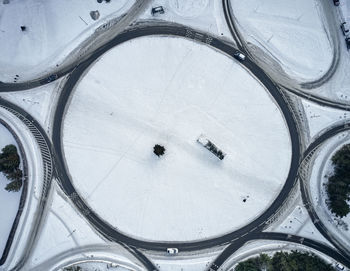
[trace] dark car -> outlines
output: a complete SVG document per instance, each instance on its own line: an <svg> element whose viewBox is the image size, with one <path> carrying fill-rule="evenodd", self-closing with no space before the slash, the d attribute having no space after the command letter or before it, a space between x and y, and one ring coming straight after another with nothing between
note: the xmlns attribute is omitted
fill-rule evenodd
<svg viewBox="0 0 350 271"><path fill-rule="evenodd" d="M339 0L333 0L333 2L335 6L339 6L340 2Z"/></svg>
<svg viewBox="0 0 350 271"><path fill-rule="evenodd" d="M350 37L346 37L348 38L345 38L345 40L347 47L348 51L350 48Z"/></svg>
<svg viewBox="0 0 350 271"><path fill-rule="evenodd" d="M50 75L47 79L48 84L49 83L57 79L58 77L58 75L56 74L52 74L54 75Z"/></svg>
<svg viewBox="0 0 350 271"><path fill-rule="evenodd" d="M152 8L151 12L153 16L154 15L157 13L162 14L164 14L164 11L163 6L159 6Z"/></svg>
<svg viewBox="0 0 350 271"><path fill-rule="evenodd" d="M347 22L343 22L340 27L342 31L344 36L346 36L349 31L349 29L346 23Z"/></svg>

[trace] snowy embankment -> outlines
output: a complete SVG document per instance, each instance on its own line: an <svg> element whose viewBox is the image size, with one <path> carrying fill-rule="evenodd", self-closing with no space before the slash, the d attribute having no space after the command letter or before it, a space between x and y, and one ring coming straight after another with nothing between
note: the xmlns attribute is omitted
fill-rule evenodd
<svg viewBox="0 0 350 271"><path fill-rule="evenodd" d="M198 0L154 0L152 3L152 7L162 6L164 10L164 14L159 14L151 15L151 9L146 10L139 18L141 20L158 20L185 25L192 28L208 33L209 35L213 35L233 41L232 36L228 28L224 17L222 5L222 1Z"/></svg>
<svg viewBox="0 0 350 271"><path fill-rule="evenodd" d="M340 220L331 212L326 203L327 197L326 187L325 185L328 181L328 177L333 174L333 168L331 160L332 156L345 144L350 144L350 132L344 132L335 136L326 142L321 148L314 162L310 178L310 182L311 198L315 207L316 212L326 227L328 231L346 246L350 249L350 231L347 229L345 223L350 229L350 214Z"/></svg>
<svg viewBox="0 0 350 271"><path fill-rule="evenodd" d="M142 37L123 43L102 56L87 73L76 88L64 122L63 143L66 160L75 187L90 206L105 220L127 234L149 240L187 241L213 237L236 229L253 220L269 206L281 189L288 174L291 157L290 138L284 119L275 103L262 85L234 60L206 46L182 38ZM222 162L196 141L202 133L227 154ZM152 153L154 144L164 145L166 150L164 156L158 157Z"/></svg>
<svg viewBox="0 0 350 271"><path fill-rule="evenodd" d="M0 171L0 212L2 216L0 226L0 258L4 249L15 218L17 213L21 195L22 191L22 187L18 192L9 192L5 190L6 185L8 182L7 178ZM19 154L20 155L19 151L18 146L14 138L7 128L0 123L0 150L8 144L12 144L16 146Z"/></svg>
<svg viewBox="0 0 350 271"><path fill-rule="evenodd" d="M335 109L328 107L322 106L304 99L302 99L302 102L307 120L309 128L309 134L310 138L318 137L319 133L323 133L326 128L329 128L342 121L350 121L350 115L348 111Z"/></svg>
<svg viewBox="0 0 350 271"><path fill-rule="evenodd" d="M248 0L244 1L236 0L230 0L237 27L243 38L247 42L252 54L258 59L273 63L265 69L279 75L280 80L284 72L287 76L300 82L311 81L318 79L326 73L332 64L334 50L330 40L329 34L324 30L327 29L326 21L322 13L319 1L313 0L282 1L266 0L268 1L253 0Z"/></svg>
<svg viewBox="0 0 350 271"><path fill-rule="evenodd" d="M96 1L74 0L76 1L62 0L58 1L54 0L41 1L31 0L22 1L18 0L11 0L9 4L4 4L5 0L0 2L0 81L7 82L13 82L17 74L18 76L17 82L30 80L56 70L73 49L77 48L80 44L92 34L94 30L102 24L106 19L120 16L122 12L124 12L135 2L123 0L99 3ZM95 22L90 15L90 11L99 10L100 16ZM26 26L25 32L21 30L21 26Z"/></svg>

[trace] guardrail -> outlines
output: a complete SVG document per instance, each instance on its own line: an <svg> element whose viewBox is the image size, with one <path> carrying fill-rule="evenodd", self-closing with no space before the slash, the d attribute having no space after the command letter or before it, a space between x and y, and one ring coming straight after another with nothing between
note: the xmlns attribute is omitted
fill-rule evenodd
<svg viewBox="0 0 350 271"><path fill-rule="evenodd" d="M3 105L0 105L1 108L3 108L13 114L25 124L33 135L37 142L39 146L43 161L44 177L43 187L42 192L42 198L46 198L48 191L47 192L48 187L47 182L50 182L52 178L53 174L53 164L50 149L45 139L41 133L33 123L32 121L28 120L25 116L18 112L13 109Z"/></svg>

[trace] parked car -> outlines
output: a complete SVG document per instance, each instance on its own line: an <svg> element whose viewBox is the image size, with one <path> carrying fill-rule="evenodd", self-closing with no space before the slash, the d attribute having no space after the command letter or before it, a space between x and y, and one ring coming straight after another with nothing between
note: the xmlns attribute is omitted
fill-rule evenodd
<svg viewBox="0 0 350 271"><path fill-rule="evenodd" d="M342 265L338 263L337 265L336 263L336 270L341 271L345 270L345 267Z"/></svg>
<svg viewBox="0 0 350 271"><path fill-rule="evenodd" d="M52 74L54 75L50 75L47 79L48 84L49 83L57 79L58 77L58 75L56 74Z"/></svg>
<svg viewBox="0 0 350 271"><path fill-rule="evenodd" d="M238 52L234 53L233 57L234 55L234 59L235 58L240 61L244 61L246 57L245 55L240 52L236 51Z"/></svg>
<svg viewBox="0 0 350 271"><path fill-rule="evenodd" d="M346 36L349 31L349 29L346 23L347 22L344 22L340 25L342 26L340 26L344 36Z"/></svg>
<svg viewBox="0 0 350 271"><path fill-rule="evenodd" d="M178 249L176 248L167 248L167 254L173 254L171 255L176 254L178 253Z"/></svg>
<svg viewBox="0 0 350 271"><path fill-rule="evenodd" d="M346 37L348 38L345 38L345 40L347 47L348 51L350 48L350 37Z"/></svg>
<svg viewBox="0 0 350 271"><path fill-rule="evenodd" d="M339 6L340 2L339 0L333 0L333 2L335 6Z"/></svg>
<svg viewBox="0 0 350 271"><path fill-rule="evenodd" d="M162 14L164 14L164 11L163 6L159 6L152 8L151 12L153 16L154 15L157 13Z"/></svg>

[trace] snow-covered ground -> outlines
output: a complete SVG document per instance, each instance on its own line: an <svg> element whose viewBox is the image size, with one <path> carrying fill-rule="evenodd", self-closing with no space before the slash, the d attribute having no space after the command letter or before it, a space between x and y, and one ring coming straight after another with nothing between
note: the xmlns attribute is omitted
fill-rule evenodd
<svg viewBox="0 0 350 271"><path fill-rule="evenodd" d="M222 252L222 248L214 253L199 253L199 252L188 255L185 257L177 255L176 257L169 256L163 257L154 258L150 257L157 267L159 271L203 271L207 270L213 260Z"/></svg>
<svg viewBox="0 0 350 271"><path fill-rule="evenodd" d="M339 110L323 106L317 104L304 99L301 99L309 128L310 138L312 138L316 136L325 129L332 126L332 125L340 122L341 121L350 121L350 112L343 110Z"/></svg>
<svg viewBox="0 0 350 271"><path fill-rule="evenodd" d="M334 155L336 151L344 145L350 143L350 132L345 132L337 135L326 142L321 148L314 162L310 178L310 183L312 200L316 211L320 218L327 228L337 239L342 241L342 243L350 248L350 231L345 229L346 228L338 224L340 220L330 211L326 204L327 194L325 184L328 180L328 178L333 172L333 167L330 159ZM341 219L344 222L350 227L350 213L347 216Z"/></svg>
<svg viewBox="0 0 350 271"><path fill-rule="evenodd" d="M251 47L257 47L266 54L273 58L288 76L301 82L310 81L317 79L327 72L333 60L333 49L326 31L327 27L323 16L319 6L319 2L315 0L307 0L286 1L267 0L263 1L255 0L230 0L231 2L233 15L237 21L237 25L246 42L250 43ZM260 51L252 50L252 53L261 54Z"/></svg>
<svg viewBox="0 0 350 271"><path fill-rule="evenodd" d="M307 238L312 239L321 243L327 244L328 246L333 247L318 231L312 222L311 218L309 216L307 211L304 206L300 197L297 204L290 214L283 220L279 220L275 226L274 224L271 228L267 229L268 232L272 231L273 232L277 232L289 234L296 235Z"/></svg>
<svg viewBox="0 0 350 271"><path fill-rule="evenodd" d="M2 92L0 95L3 98L19 106L32 115L49 134L52 122L52 116L61 88L65 82L67 78L62 78L51 83L35 88L28 90L16 92Z"/></svg>
<svg viewBox="0 0 350 271"><path fill-rule="evenodd" d="M143 270L137 260L127 251L119 245L114 243L110 243L100 237L71 205L70 201L60 190L57 185L53 185L53 191L48 204L49 209L39 235L38 240L26 265L24 270L57 270L72 263L88 261L92 263L92 261L113 262L119 265L118 270ZM94 263L89 267L100 267L100 264Z"/></svg>
<svg viewBox="0 0 350 271"><path fill-rule="evenodd" d="M144 239L155 240L193 240L211 237L237 229L261 214L278 194L288 174L291 157L290 138L283 116L265 89L244 69L234 60L206 46L181 38L143 37L124 43L105 54L89 71L77 86L64 121L63 142L67 164L75 187L87 202L100 216L125 233ZM195 141L203 133L227 154L225 159L221 161ZM152 151L156 143L166 146L165 157L156 157Z"/></svg>
<svg viewBox="0 0 350 271"><path fill-rule="evenodd" d="M22 187L19 192L9 192L5 190L6 185L8 182L7 178L0 172L0 212L2 215L0 226L0 258L4 249L11 229L18 210L19 203L22 191ZM18 150L19 155L20 155L17 143L12 135L7 129L7 128L0 123L0 150L8 144L12 144L16 146Z"/></svg>
<svg viewBox="0 0 350 271"><path fill-rule="evenodd" d="M41 1L33 0L11 0L9 4L4 4L5 0L0 2L0 81L13 82L16 75L19 75L17 82L29 80L53 70L66 58L68 54L92 34L94 30L106 19L119 16L129 8L136 1L132 0L124 0L112 1L108 3L104 1L100 4L96 1L74 0L76 1L62 0L58 1L54 0ZM99 10L100 15L99 19L95 21L90 17L90 11ZM21 31L21 26L26 26L26 31Z"/></svg>
<svg viewBox="0 0 350 271"><path fill-rule="evenodd" d="M112 271L135 271L121 266L120 265L106 262L91 261L89 262L85 262L74 265L72 265L77 267L77 266L81 267L83 271L103 271L107 270ZM63 271L66 269L61 269L58 271Z"/></svg>
<svg viewBox="0 0 350 271"><path fill-rule="evenodd" d="M164 9L164 14L157 14L152 17L151 9L146 10L139 18L141 20L160 20L169 22L178 23L215 35L233 41L232 36L227 26L223 12L222 1L198 0L193 1L185 0L154 0L152 3L152 7L162 6Z"/></svg>

